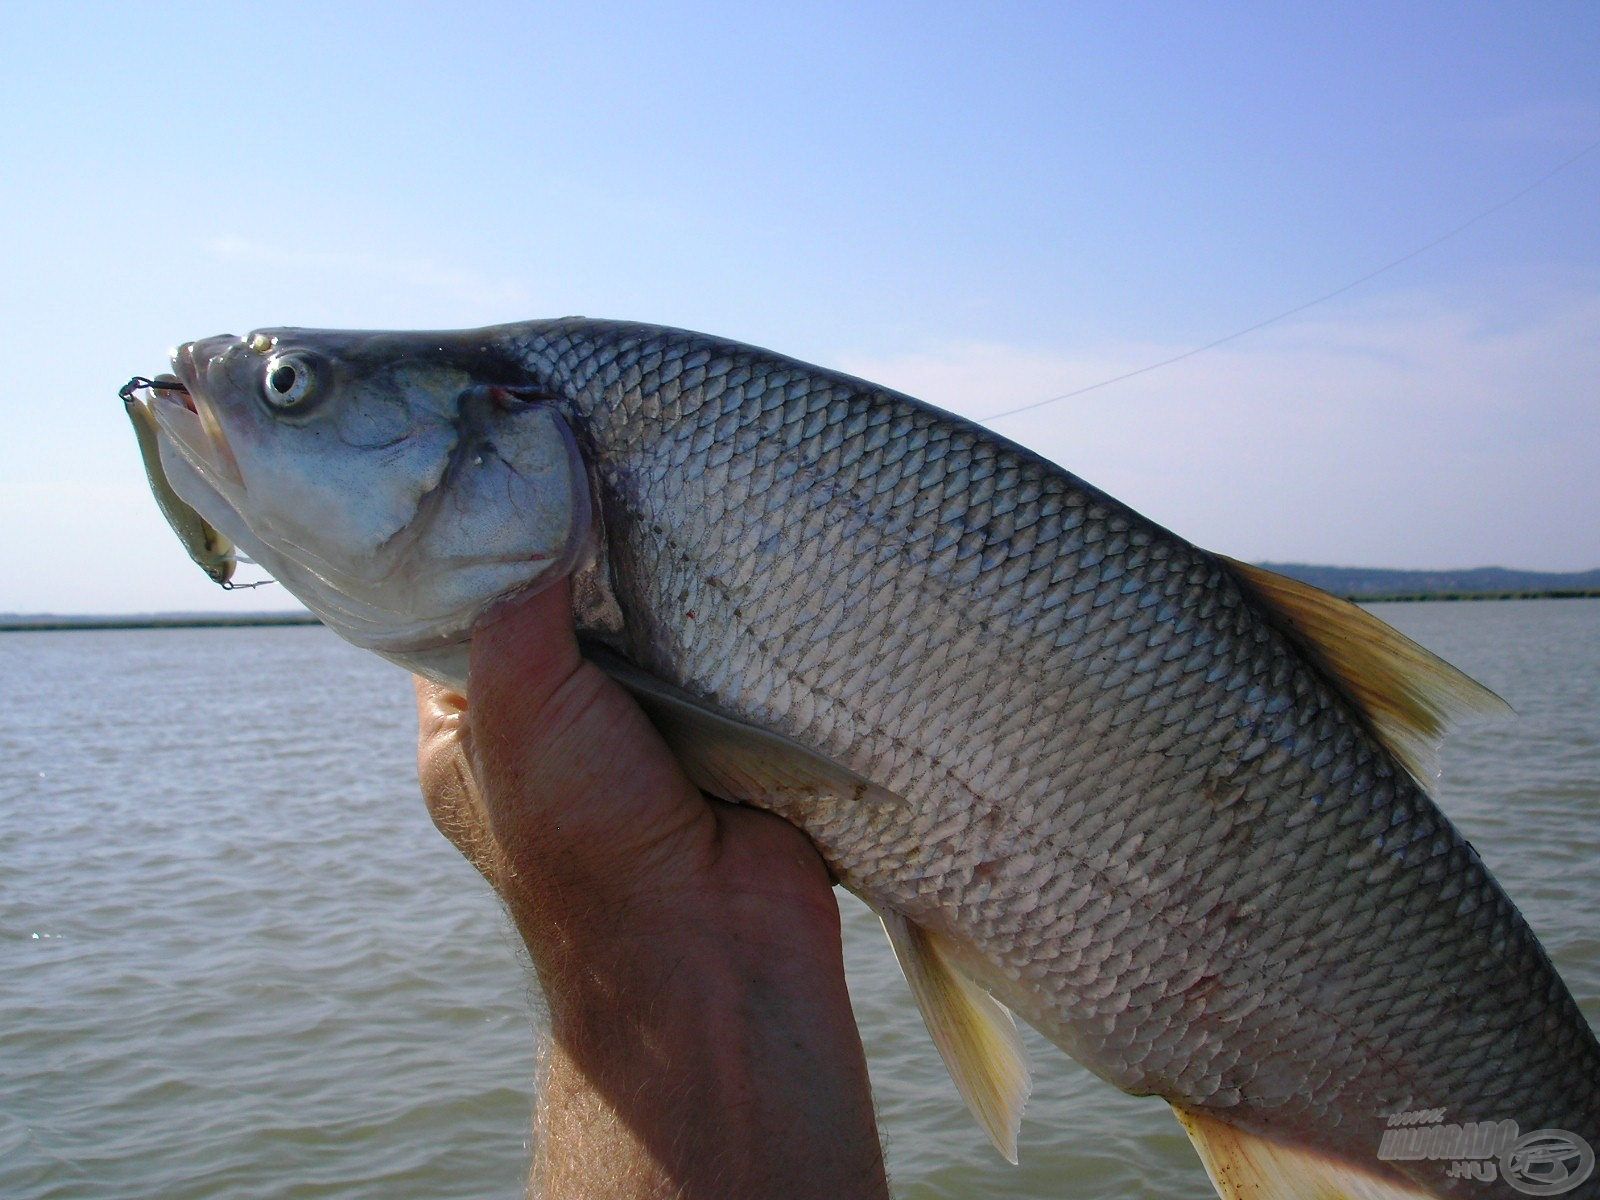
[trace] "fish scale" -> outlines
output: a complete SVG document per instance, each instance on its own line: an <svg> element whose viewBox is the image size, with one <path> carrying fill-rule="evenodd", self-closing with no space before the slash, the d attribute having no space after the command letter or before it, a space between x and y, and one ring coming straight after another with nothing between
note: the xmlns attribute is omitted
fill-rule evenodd
<svg viewBox="0 0 1600 1200"><path fill-rule="evenodd" d="M739 716L808 744L914 803L876 814L831 801L785 805L851 889L952 939L980 982L1097 1072L1130 1091L1152 1092L1268 1130L1371 1158L1386 1114L1426 1102L1468 1119L1517 1112L1525 1130L1546 1123L1591 1135L1600 1068L1591 1036L1526 927L1464 841L1218 562L1035 456L904 397L729 343L642 327L572 323L535 329L517 347L533 371L567 399L599 481L614 583L629 624L626 650L651 671ZM1441 998L1475 996L1468 1062L1457 1045L1469 1032ZM1237 817L1219 816L1213 787L1232 788ZM692 622L660 619L673 608L695 611ZM1554 1015L1568 1032L1545 1037Z"/></svg>

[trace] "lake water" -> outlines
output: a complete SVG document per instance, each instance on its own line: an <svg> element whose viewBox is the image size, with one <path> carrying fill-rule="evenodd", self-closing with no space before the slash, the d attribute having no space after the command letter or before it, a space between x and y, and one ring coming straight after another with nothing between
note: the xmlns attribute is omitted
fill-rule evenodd
<svg viewBox="0 0 1600 1200"><path fill-rule="evenodd" d="M431 827L415 790L411 698L404 673L313 628L0 634L0 1196L11 1198L519 1197L525 1172L533 1070L529 975L488 889ZM1375 606L1382 616L1502 693L1520 712L1516 722L1465 731L1448 746L1441 799L1530 919L1593 1023L1600 1023L1600 600ZM1212 1192L1165 1104L1118 1094L1030 1034L1037 1088L1022 1129L1020 1168L1001 1162L967 1116L928 1040L875 921L846 897L848 967L898 1197L1210 1197Z"/></svg>

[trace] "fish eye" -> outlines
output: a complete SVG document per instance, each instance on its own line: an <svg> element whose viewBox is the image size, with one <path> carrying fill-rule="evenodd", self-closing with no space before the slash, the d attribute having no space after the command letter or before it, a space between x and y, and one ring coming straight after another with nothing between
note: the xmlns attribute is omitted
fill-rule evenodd
<svg viewBox="0 0 1600 1200"><path fill-rule="evenodd" d="M311 363L303 355L287 353L275 355L267 361L263 384L263 393L268 404L275 408L284 409L297 407L305 403L315 391L316 377Z"/></svg>

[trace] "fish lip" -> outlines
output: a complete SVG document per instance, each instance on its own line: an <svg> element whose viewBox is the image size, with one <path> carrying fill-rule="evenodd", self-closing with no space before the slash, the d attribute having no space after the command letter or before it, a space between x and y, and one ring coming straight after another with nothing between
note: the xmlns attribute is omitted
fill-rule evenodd
<svg viewBox="0 0 1600 1200"><path fill-rule="evenodd" d="M175 373L158 377L158 381L171 379L182 388L153 390L151 404L159 413L158 405L172 405L184 408L197 419L206 447L212 451L206 464L236 486L243 488L243 477L222 425L217 416L215 404L206 393L204 382L207 367L218 355L205 357L204 365L197 359L196 348L201 342L187 342L176 348L170 356ZM224 342L237 343L239 339L226 335L203 340L206 345Z"/></svg>
<svg viewBox="0 0 1600 1200"><path fill-rule="evenodd" d="M201 370L196 361L195 350L197 343L190 341L182 344L172 351L170 357L174 373L181 383L192 393L197 390L200 382Z"/></svg>

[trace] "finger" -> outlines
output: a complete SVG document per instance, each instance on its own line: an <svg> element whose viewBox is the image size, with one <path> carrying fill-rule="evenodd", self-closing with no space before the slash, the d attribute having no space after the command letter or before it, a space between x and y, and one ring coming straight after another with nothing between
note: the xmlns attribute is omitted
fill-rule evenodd
<svg viewBox="0 0 1600 1200"><path fill-rule="evenodd" d="M507 877L505 856L495 842L470 763L470 727L464 720L465 698L453 690L415 676L414 681L419 720L418 771L420 789L431 819L440 831L497 889Z"/></svg>
<svg viewBox="0 0 1600 1200"><path fill-rule="evenodd" d="M536 593L502 605L490 611L473 630L469 660L469 695L503 715L538 711L582 666L574 631L570 585L565 578Z"/></svg>
<svg viewBox="0 0 1600 1200"><path fill-rule="evenodd" d="M441 763L464 749L464 743L470 740L470 731L464 720L466 705L465 697L452 690L418 676L413 678L418 717L418 767L425 798L429 803L430 811L434 807L435 785L441 777Z"/></svg>
<svg viewBox="0 0 1600 1200"><path fill-rule="evenodd" d="M569 589L564 582L496 613L473 632L469 672L470 720L474 761L495 835L524 876L553 884L580 883L585 887L664 886L659 870L665 860L701 852L715 840L715 819L654 728L626 693L579 654L573 632Z"/></svg>
<svg viewBox="0 0 1600 1200"><path fill-rule="evenodd" d="M449 718L458 716L465 711L467 704L466 697L455 690L416 674L412 678L418 709L420 731L426 736Z"/></svg>

